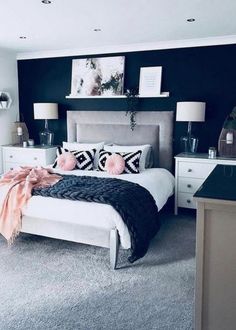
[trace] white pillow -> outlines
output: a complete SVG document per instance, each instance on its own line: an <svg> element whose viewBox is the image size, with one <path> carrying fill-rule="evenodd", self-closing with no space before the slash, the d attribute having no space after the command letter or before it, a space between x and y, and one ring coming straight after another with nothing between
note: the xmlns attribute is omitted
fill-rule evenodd
<svg viewBox="0 0 236 330"><path fill-rule="evenodd" d="M140 171L143 171L147 167L150 160L151 150L151 145L147 144L145 145L126 146L116 145L111 145L113 146L108 145L104 145L104 149L105 151L116 152L132 152L136 151L141 150L142 152L140 159L139 166Z"/></svg>
<svg viewBox="0 0 236 330"><path fill-rule="evenodd" d="M94 143L88 143L70 142L64 142L63 140L63 148L70 150L77 150L79 151L96 149L96 151L94 159L94 167L96 170L98 166L99 154L100 150L104 148L104 142Z"/></svg>

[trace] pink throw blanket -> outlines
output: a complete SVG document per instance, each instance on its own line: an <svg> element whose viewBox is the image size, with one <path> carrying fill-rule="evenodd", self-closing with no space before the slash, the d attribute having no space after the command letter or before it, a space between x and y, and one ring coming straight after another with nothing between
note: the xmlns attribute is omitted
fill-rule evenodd
<svg viewBox="0 0 236 330"><path fill-rule="evenodd" d="M47 187L52 185L58 182L62 177L51 172L50 169L46 169L41 167L21 167L16 170L12 170L6 173L0 180L0 233L6 238L9 243L12 243L14 239L19 233L21 229L22 208L26 204L28 200L31 196L32 189L36 187Z"/></svg>

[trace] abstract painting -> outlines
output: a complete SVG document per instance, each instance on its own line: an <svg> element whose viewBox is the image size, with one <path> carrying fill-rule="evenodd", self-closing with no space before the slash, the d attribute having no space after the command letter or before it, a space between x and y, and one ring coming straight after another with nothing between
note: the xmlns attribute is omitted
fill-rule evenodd
<svg viewBox="0 0 236 330"><path fill-rule="evenodd" d="M76 59L72 60L72 71L71 92L71 96L83 97L90 96L114 96L123 94L124 74L124 56L116 56L112 57L89 58L81 59Z"/></svg>

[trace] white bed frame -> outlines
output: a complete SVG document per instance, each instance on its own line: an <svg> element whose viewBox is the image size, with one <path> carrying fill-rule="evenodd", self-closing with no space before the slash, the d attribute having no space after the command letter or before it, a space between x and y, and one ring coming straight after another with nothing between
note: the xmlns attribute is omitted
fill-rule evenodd
<svg viewBox="0 0 236 330"><path fill-rule="evenodd" d="M110 264L112 269L116 268L119 246L119 237L117 229L115 227L107 229L100 228L98 223L96 227L90 227L78 224L74 224L66 222L57 221L48 219L33 218L24 216L22 220L22 232L81 243L109 248L110 250ZM67 111L67 132L68 142L98 142L102 141L103 134L105 134L106 142L111 142L121 144L120 141L124 138L119 135L121 125L129 125L129 120L124 111L115 112L107 111ZM172 166L172 147L173 125L173 111L157 111L155 112L138 112L136 117L137 125L146 125L148 130L155 125L159 127L159 136L157 136L155 141L146 141L145 134L141 138L143 144L150 143L154 150L159 150L158 155L159 166L171 170ZM79 124L88 125L96 125L96 137L93 129L90 133L90 141L84 141L84 137L79 130ZM140 136L137 136L138 129L130 134L125 144L130 145L140 144ZM107 138L110 133L104 132L104 124L113 129L108 131L113 132L111 138ZM102 132L97 131L100 123ZM118 127L117 133L114 141L114 133Z"/></svg>

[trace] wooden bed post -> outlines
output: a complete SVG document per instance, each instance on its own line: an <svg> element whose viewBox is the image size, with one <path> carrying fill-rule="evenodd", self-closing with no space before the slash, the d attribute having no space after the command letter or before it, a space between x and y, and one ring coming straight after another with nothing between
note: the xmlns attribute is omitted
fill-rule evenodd
<svg viewBox="0 0 236 330"><path fill-rule="evenodd" d="M111 229L110 234L110 261L111 269L114 269L115 271L117 262L119 247L119 241L118 232L116 228L115 229Z"/></svg>

